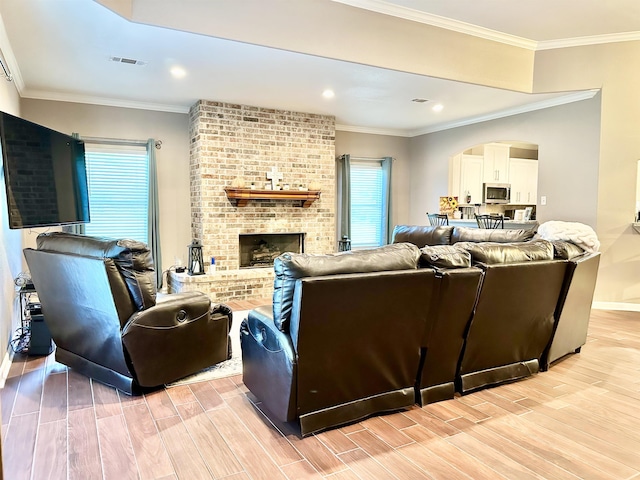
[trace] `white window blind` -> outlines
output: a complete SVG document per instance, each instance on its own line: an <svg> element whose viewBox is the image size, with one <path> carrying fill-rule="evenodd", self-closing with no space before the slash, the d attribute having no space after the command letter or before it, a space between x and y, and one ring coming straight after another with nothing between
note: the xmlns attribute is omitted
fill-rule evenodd
<svg viewBox="0 0 640 480"><path fill-rule="evenodd" d="M351 180L351 242L352 248L369 248L384 245L386 236L386 191L385 178L381 161L363 161L351 160L350 176Z"/></svg>
<svg viewBox="0 0 640 480"><path fill-rule="evenodd" d="M86 144L86 158L89 193L90 223L85 224L85 234L93 236L116 238L128 238L148 243L148 210L149 192L148 159L145 147L92 144Z"/></svg>

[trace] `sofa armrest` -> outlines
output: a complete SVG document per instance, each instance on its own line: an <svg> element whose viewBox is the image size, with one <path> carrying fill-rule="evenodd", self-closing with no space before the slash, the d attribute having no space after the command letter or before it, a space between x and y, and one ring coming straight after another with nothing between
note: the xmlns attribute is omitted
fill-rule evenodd
<svg viewBox="0 0 640 480"><path fill-rule="evenodd" d="M201 301L211 303L209 298L206 294L196 291L191 292L171 293L168 294L158 293L157 298L157 304L174 303L172 304L181 303L187 303L193 301Z"/></svg>
<svg viewBox="0 0 640 480"><path fill-rule="evenodd" d="M122 340L128 355L131 369L138 383L144 387L156 386L168 383L227 359L228 351L228 335L230 327L230 319L228 315L218 312L212 313L210 300L207 295L197 292L183 293L162 297L155 306L132 315L122 330Z"/></svg>
<svg viewBox="0 0 640 480"><path fill-rule="evenodd" d="M271 315L266 313L266 310L259 308L249 312L246 322L247 327L246 332L253 337L254 341L268 351L274 353L282 352L289 362L294 362L295 355L292 343L289 335L282 332L275 326Z"/></svg>
<svg viewBox="0 0 640 480"><path fill-rule="evenodd" d="M296 388L297 366L296 355L289 335L279 330L273 322L271 305L267 307L260 307L250 312L247 319L242 322L240 330L243 365L243 382L263 403L276 417L283 421L293 421L296 417Z"/></svg>

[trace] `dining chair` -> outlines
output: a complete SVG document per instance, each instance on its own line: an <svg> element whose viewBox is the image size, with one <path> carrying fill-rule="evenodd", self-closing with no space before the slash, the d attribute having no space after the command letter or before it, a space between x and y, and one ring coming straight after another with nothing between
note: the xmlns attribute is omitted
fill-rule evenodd
<svg viewBox="0 0 640 480"><path fill-rule="evenodd" d="M449 224L449 220L447 215L443 214L431 214L427 213L428 218L431 226L436 226L443 225L448 226Z"/></svg>
<svg viewBox="0 0 640 480"><path fill-rule="evenodd" d="M480 215L476 214L475 217L477 222L478 228L493 229L497 229L499 228L504 229L504 216L500 214L486 214Z"/></svg>

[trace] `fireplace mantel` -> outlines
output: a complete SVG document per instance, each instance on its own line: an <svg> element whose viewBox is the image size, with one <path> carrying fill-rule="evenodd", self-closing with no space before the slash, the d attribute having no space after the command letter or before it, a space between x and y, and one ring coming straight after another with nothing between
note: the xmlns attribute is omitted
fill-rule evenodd
<svg viewBox="0 0 640 480"><path fill-rule="evenodd" d="M296 190L263 190L226 187L225 192L230 202L240 207L246 206L249 200L282 200L299 201L302 208L307 208L316 200L320 198L321 191L315 190L304 191Z"/></svg>

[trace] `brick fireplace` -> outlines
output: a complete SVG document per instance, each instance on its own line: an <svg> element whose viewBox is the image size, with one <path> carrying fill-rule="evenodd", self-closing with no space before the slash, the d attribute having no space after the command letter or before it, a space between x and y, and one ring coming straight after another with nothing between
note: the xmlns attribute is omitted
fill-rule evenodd
<svg viewBox="0 0 640 480"><path fill-rule="evenodd" d="M240 237L246 235L300 233L304 239L304 252L325 253L336 251L335 232L335 118L328 116L201 100L190 108L190 143L191 227L193 237L201 241L205 258L216 257L216 273L191 277L171 273L169 284L171 289L177 291L199 290L209 294L214 301L223 301L270 297L272 293L273 268L241 268ZM225 187L240 186L262 189L268 181L267 174L275 168L282 176L280 182L292 189L307 188L314 181L320 184L321 196L305 209L299 202L285 200L250 200L238 206L230 201L225 194Z"/></svg>

